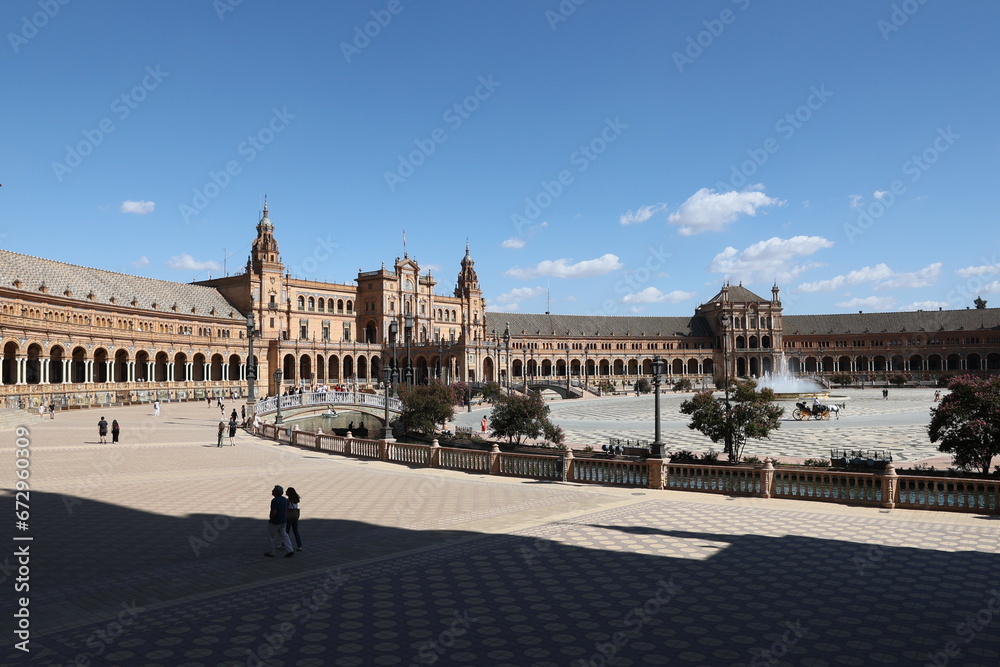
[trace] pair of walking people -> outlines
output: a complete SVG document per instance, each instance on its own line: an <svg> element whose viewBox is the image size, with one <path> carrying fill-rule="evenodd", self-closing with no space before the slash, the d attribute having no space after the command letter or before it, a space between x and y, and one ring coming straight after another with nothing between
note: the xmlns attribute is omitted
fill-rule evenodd
<svg viewBox="0 0 1000 667"><path fill-rule="evenodd" d="M107 444L108 424L104 417L102 416L98 423L100 442L102 444ZM113 439L113 443L118 443L120 434L120 426L117 420L112 420L111 431Z"/></svg>
<svg viewBox="0 0 1000 667"><path fill-rule="evenodd" d="M223 446L223 442L228 426L230 445L235 447L235 437L238 426L237 420L233 416L228 423L224 419L220 419L218 426L217 439L217 447Z"/></svg>
<svg viewBox="0 0 1000 667"><path fill-rule="evenodd" d="M298 529L298 523L300 515L299 506L300 498L294 488L289 487L286 498L283 489L279 484L272 489L272 496L268 524L268 551L263 554L267 557L274 557L277 549L282 548L286 549L285 557L293 557L296 551L301 551L302 544ZM296 547L294 551L291 541L290 532L295 536Z"/></svg>

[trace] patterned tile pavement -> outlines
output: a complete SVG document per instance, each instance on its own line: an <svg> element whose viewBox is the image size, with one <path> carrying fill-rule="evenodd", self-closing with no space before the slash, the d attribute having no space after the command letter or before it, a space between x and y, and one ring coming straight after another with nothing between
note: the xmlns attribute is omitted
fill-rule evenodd
<svg viewBox="0 0 1000 667"><path fill-rule="evenodd" d="M165 406L162 422L153 421L135 407L105 410L138 436L117 446L93 444L94 411L82 411L32 426L31 654L4 647L2 664L229 665L855 665L1000 665L1000 519L964 514L894 511L811 503L510 480L352 460L238 436L237 447L210 447L215 414L191 404ZM303 496L303 550L293 558L264 559L264 519L271 485L295 486ZM0 432L0 461L12 471L14 432Z"/></svg>

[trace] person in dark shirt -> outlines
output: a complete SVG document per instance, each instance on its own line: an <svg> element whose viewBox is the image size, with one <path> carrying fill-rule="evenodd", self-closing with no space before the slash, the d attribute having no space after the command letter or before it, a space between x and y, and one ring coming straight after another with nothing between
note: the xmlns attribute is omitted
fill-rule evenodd
<svg viewBox="0 0 1000 667"><path fill-rule="evenodd" d="M280 546L286 550L285 557L293 557L295 553L286 530L288 500L283 496L284 491L281 486L277 485L272 490L273 498L271 502L268 524L269 550L264 553L265 557L274 557L276 548Z"/></svg>

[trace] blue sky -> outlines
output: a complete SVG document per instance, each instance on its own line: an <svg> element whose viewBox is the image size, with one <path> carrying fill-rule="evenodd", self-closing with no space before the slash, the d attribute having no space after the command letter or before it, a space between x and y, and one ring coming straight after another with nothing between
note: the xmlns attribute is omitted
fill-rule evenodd
<svg viewBox="0 0 1000 667"><path fill-rule="evenodd" d="M407 251L439 279L439 293L451 292L467 238L488 303L493 310L618 315L689 315L728 279L766 295L776 281L789 314L964 308L978 295L1000 305L1000 261L993 210L998 174L998 3L858 0L834 3L746 0L691 2L421 2L414 0L291 4L201 0L181 3L9 0L0 9L4 128L0 136L0 241L8 250L133 274L187 282L242 270L265 193L285 264L299 277L351 283L359 269L372 270Z"/></svg>

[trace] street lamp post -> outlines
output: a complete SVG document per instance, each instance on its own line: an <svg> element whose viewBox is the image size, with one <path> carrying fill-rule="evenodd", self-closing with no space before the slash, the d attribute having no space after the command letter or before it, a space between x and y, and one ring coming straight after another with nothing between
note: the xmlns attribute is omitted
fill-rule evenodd
<svg viewBox="0 0 1000 667"><path fill-rule="evenodd" d="M273 376L276 387L276 401L277 411L275 420L275 424L282 424L283 422L281 411L281 402L282 396L281 385L283 373L281 369L276 369Z"/></svg>
<svg viewBox="0 0 1000 667"><path fill-rule="evenodd" d="M393 375L395 375L397 364L396 345L396 341L398 334L398 323L394 318L389 325L389 332L392 349L392 367ZM393 397L396 397L396 385L394 381L393 386Z"/></svg>
<svg viewBox="0 0 1000 667"><path fill-rule="evenodd" d="M585 384L585 390L589 391L589 343L587 343L585 349L585 362L584 366Z"/></svg>
<svg viewBox="0 0 1000 667"><path fill-rule="evenodd" d="M392 382L393 378L393 370L388 367L384 367L383 372L385 381L384 394L384 434L383 439L387 442L393 442L394 440L389 418L389 386Z"/></svg>
<svg viewBox="0 0 1000 667"><path fill-rule="evenodd" d="M724 371L725 415L725 439L724 452L729 455L730 461L735 460L732 443L731 421L730 388L730 372L728 348L729 348L729 339L728 328L731 322L730 314L724 312L720 317L723 333Z"/></svg>
<svg viewBox="0 0 1000 667"><path fill-rule="evenodd" d="M413 317L409 314L405 314L405 328L404 333L406 340L407 354L406 383L408 387L412 386L412 378L411 342L413 322Z"/></svg>
<svg viewBox="0 0 1000 667"><path fill-rule="evenodd" d="M665 452L665 447L661 440L660 388L661 384L661 377L663 370L663 360L658 356L653 356L652 365L654 400L654 422L655 426L654 435L654 441L651 446L651 454L652 458L663 459Z"/></svg>
<svg viewBox="0 0 1000 667"><path fill-rule="evenodd" d="M255 401L255 392L256 366L254 362L254 358L253 341L255 333L255 323L252 310L247 316L246 322L248 337L248 343L249 347L247 365L246 375L248 386L247 404L252 405Z"/></svg>
<svg viewBox="0 0 1000 667"><path fill-rule="evenodd" d="M511 380L510 373L510 338L509 321L505 327L503 337L505 349L506 369L506 379L507 394L510 395L510 384Z"/></svg>

